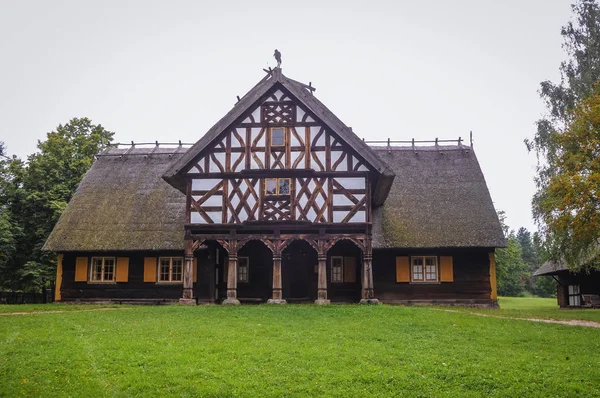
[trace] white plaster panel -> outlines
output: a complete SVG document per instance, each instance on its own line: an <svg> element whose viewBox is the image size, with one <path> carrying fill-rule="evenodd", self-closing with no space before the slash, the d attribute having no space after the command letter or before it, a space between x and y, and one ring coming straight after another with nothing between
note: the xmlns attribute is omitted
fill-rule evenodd
<svg viewBox="0 0 600 398"><path fill-rule="evenodd" d="M200 169L195 166L196 167L192 167L187 173L188 174L192 174L199 173L200 171ZM204 168L204 158L201 158L197 163L198 166L199 164L202 169Z"/></svg>
<svg viewBox="0 0 600 398"><path fill-rule="evenodd" d="M274 94L274 95L277 99L277 101L280 101L283 95L284 95L282 91L281 90L277 90Z"/></svg>
<svg viewBox="0 0 600 398"><path fill-rule="evenodd" d="M356 170L359 171L368 171L368 168L363 165L362 165Z"/></svg>
<svg viewBox="0 0 600 398"><path fill-rule="evenodd" d="M318 158L323 166L323 170L327 169L326 168L326 152L324 151L317 151L319 152L315 152ZM320 167L317 163L317 166L315 167ZM316 163L315 161L314 163Z"/></svg>
<svg viewBox="0 0 600 398"><path fill-rule="evenodd" d="M291 153L290 151L290 165L291 167L300 155L301 152L296 151L292 151ZM300 164L298 164L297 168L302 169L304 168L304 162L300 162Z"/></svg>
<svg viewBox="0 0 600 398"><path fill-rule="evenodd" d="M239 212L238 216L241 222L246 221L248 219L248 215L245 209L242 207Z"/></svg>
<svg viewBox="0 0 600 398"><path fill-rule="evenodd" d="M335 178L336 181L342 186L347 189L365 189L366 184L365 179L364 177L348 177L346 178Z"/></svg>
<svg viewBox="0 0 600 398"><path fill-rule="evenodd" d="M351 222L365 222L366 220L366 212L364 211L359 211L348 221Z"/></svg>
<svg viewBox="0 0 600 398"><path fill-rule="evenodd" d="M312 146L312 141L316 136L319 132L321 128L320 126L313 126L311 127L310 128L311 144ZM324 144L324 137L323 139L323 146Z"/></svg>
<svg viewBox="0 0 600 398"><path fill-rule="evenodd" d="M252 156L250 159L250 168L253 169L261 169ZM260 156L260 155L261 154L257 155Z"/></svg>
<svg viewBox="0 0 600 398"><path fill-rule="evenodd" d="M223 168L225 168L226 160L226 153L222 152L217 152L219 153L214 153L215 157L219 162ZM218 166L217 169L218 171Z"/></svg>
<svg viewBox="0 0 600 398"><path fill-rule="evenodd" d="M242 147L244 146L244 142L240 143L240 141L236 138L234 134L231 134L231 147L233 148L237 148ZM246 129L244 128L238 128L237 127L236 132L242 139L242 141L244 141L246 136Z"/></svg>
<svg viewBox="0 0 600 398"><path fill-rule="evenodd" d="M333 166L339 159L343 154L343 152L341 151L331 151L331 164L332 168ZM343 161L336 167L336 170L346 170L344 169L343 168L345 163L347 166L347 162Z"/></svg>
<svg viewBox="0 0 600 398"><path fill-rule="evenodd" d="M276 157L272 152L270 155L271 156L271 160L270 164L271 169L280 169L282 168L278 162L277 165L275 161ZM285 161L286 155L284 154L280 162L285 166Z"/></svg>
<svg viewBox="0 0 600 398"><path fill-rule="evenodd" d="M204 224L208 223L204 220L204 218L200 216L200 214L194 211L192 211L190 215L190 219L191 223L198 224Z"/></svg>
<svg viewBox="0 0 600 398"><path fill-rule="evenodd" d="M257 107L252 113L252 115L256 123L259 123L261 121L260 118L260 107Z"/></svg>
<svg viewBox="0 0 600 398"><path fill-rule="evenodd" d="M201 205L202 207L205 206L222 206L223 202L222 199L222 195L212 195L204 201ZM195 195L194 194L193 198L196 202L197 201L204 197Z"/></svg>
<svg viewBox="0 0 600 398"><path fill-rule="evenodd" d="M214 223L218 223L218 224L222 223L222 213L220 212L207 212L208 217L210 217Z"/></svg>
<svg viewBox="0 0 600 398"><path fill-rule="evenodd" d="M290 131L290 146L294 147L295 146L299 146L303 145L301 143L296 137L293 133L294 132ZM296 130L299 135L302 134L297 130Z"/></svg>
<svg viewBox="0 0 600 398"><path fill-rule="evenodd" d="M297 106L296 107L296 120L297 122L301 122L303 117L305 113L305 112L301 107Z"/></svg>
<svg viewBox="0 0 600 398"><path fill-rule="evenodd" d="M317 214L312 207L308 209L307 214L308 221L315 222L316 222L316 218Z"/></svg>
<svg viewBox="0 0 600 398"><path fill-rule="evenodd" d="M221 179L193 179L192 182L192 190L209 190L216 186L217 184L221 182Z"/></svg>
<svg viewBox="0 0 600 398"><path fill-rule="evenodd" d="M314 143L314 145L319 146L325 146L325 133L326 135L325 131ZM320 130L320 127L311 127L311 136L314 141L314 137L316 137Z"/></svg>
<svg viewBox="0 0 600 398"><path fill-rule="evenodd" d="M245 165L243 158L245 155L245 153L238 153L232 152L231 155L231 165L232 171L238 171L244 169ZM242 158L240 162L236 165L236 162Z"/></svg>
<svg viewBox="0 0 600 398"><path fill-rule="evenodd" d="M348 213L349 212L343 211L333 211L333 222L335 223L341 223Z"/></svg>
<svg viewBox="0 0 600 398"><path fill-rule="evenodd" d="M306 121L307 122L315 122L315 121L311 116L307 116Z"/></svg>
<svg viewBox="0 0 600 398"><path fill-rule="evenodd" d="M354 205L354 203L348 198L345 195L341 194L334 194L333 200L333 204L336 206L341 206Z"/></svg>
<svg viewBox="0 0 600 398"><path fill-rule="evenodd" d="M262 128L252 128L251 131L251 144L253 143L255 139L259 136L261 129ZM256 146L259 147L264 147L265 145L265 138L267 133L268 135L268 130L267 132L265 128L265 131L261 138L258 140Z"/></svg>

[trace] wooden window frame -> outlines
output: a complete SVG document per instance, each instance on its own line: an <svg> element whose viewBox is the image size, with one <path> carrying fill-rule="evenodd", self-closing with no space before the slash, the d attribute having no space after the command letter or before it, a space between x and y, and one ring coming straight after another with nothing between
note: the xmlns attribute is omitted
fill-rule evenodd
<svg viewBox="0 0 600 398"><path fill-rule="evenodd" d="M289 196L291 195L292 185L292 179L287 177L282 178L270 177L269 178L265 178L264 183L264 195L267 196ZM289 192L286 194L281 194L280 191L280 180L288 180L289 182ZM267 181L270 180L275 180L276 188L275 193L268 193L267 190Z"/></svg>
<svg viewBox="0 0 600 398"><path fill-rule="evenodd" d="M286 148L287 144L287 131L286 127L278 127L274 126L269 128L269 144L271 148L278 148L276 149L282 148ZM274 145L273 142L273 134L274 130L279 130L279 129L283 130L283 144L279 145Z"/></svg>
<svg viewBox="0 0 600 398"><path fill-rule="evenodd" d="M420 284L440 284L440 264L438 256L430 255L420 255L418 256L410 256L410 277L411 283ZM427 279L427 268L426 259L431 258L435 259L435 267L436 279ZM414 259L422 259L422 269L421 273L424 279L415 279L415 273L414 266L415 268Z"/></svg>
<svg viewBox="0 0 600 398"><path fill-rule="evenodd" d="M577 308L582 306L582 300L581 289L579 284L570 284L568 285L567 286L567 296L568 306ZM575 299L578 303L578 305L571 305L571 298ZM577 293L571 293L572 287L577 289Z"/></svg>
<svg viewBox="0 0 600 398"><path fill-rule="evenodd" d="M344 257L342 256L331 256L331 283L344 283ZM340 274L341 280L335 280L334 277L334 259L339 259L341 263L341 269Z"/></svg>
<svg viewBox="0 0 600 398"><path fill-rule="evenodd" d="M116 283L116 267L117 269L116 257L103 257L95 256L97 257L92 257L90 262L89 271L88 283L100 283L98 284L107 283ZM112 279L107 281L104 277L105 271L105 264L106 260L113 260L112 268L113 266ZM94 279L94 273L95 275L94 269L95 265L94 263L97 258L101 260L100 268L101 266L101 279L99 280Z"/></svg>
<svg viewBox="0 0 600 398"><path fill-rule="evenodd" d="M249 257L238 257L237 270L237 282L240 283L248 283L250 282L249 273L250 266L249 261ZM240 260L242 260L243 258L246 262L245 269L246 267L245 275L245 279L241 279L241 273L239 272L241 267L240 264Z"/></svg>
<svg viewBox="0 0 600 398"><path fill-rule="evenodd" d="M157 277L156 281L160 284L182 284L184 277L184 261L183 257L159 257L157 264ZM181 280L173 280L173 260L181 260ZM166 260L169 260L169 280L161 280L161 264L162 260Z"/></svg>

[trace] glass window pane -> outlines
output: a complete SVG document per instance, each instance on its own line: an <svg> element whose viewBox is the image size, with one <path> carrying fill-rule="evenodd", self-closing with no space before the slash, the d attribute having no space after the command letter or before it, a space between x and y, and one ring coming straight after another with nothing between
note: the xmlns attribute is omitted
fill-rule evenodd
<svg viewBox="0 0 600 398"><path fill-rule="evenodd" d="M289 195L290 193L290 179L284 178L280 179L279 180L279 194L282 195Z"/></svg>
<svg viewBox="0 0 600 398"><path fill-rule="evenodd" d="M171 281L182 281L182 279L183 259L179 258L176 258L172 259L172 265L171 269L172 269Z"/></svg>
<svg viewBox="0 0 600 398"><path fill-rule="evenodd" d="M266 179L265 183L266 185L266 194L269 195L274 195L278 192L276 192L277 188L277 179Z"/></svg>
<svg viewBox="0 0 600 398"><path fill-rule="evenodd" d="M160 260L159 273L159 281L169 281L170 267L170 259L168 258L161 258Z"/></svg>
<svg viewBox="0 0 600 398"><path fill-rule="evenodd" d="M284 129L282 128L273 128L271 131L271 146L283 146L285 143L284 133Z"/></svg>
<svg viewBox="0 0 600 398"><path fill-rule="evenodd" d="M104 259L104 276L103 280L106 281L112 281L114 278L114 259L110 258L111 259Z"/></svg>

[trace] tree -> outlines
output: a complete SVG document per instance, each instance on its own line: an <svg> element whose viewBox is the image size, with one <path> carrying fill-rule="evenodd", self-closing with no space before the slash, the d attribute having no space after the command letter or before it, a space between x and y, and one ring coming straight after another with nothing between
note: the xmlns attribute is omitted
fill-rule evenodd
<svg viewBox="0 0 600 398"><path fill-rule="evenodd" d="M74 118L64 125L59 125L56 130L48 133L46 141L38 141L38 152L29 156L27 165L14 157L0 165L0 208L7 211L5 218L19 227L21 235L17 240L16 254L7 266L17 270L18 280L9 283L22 289L37 290L53 280L55 269L55 256L51 253L42 252L41 248L84 175L92 164L95 155L105 148L112 140L114 133L106 130L100 125L95 125L87 118ZM7 285L6 275L0 275L0 284Z"/></svg>
<svg viewBox="0 0 600 398"><path fill-rule="evenodd" d="M507 247L495 251L498 294L506 296L521 296L525 294L526 281L528 274L528 267L523 260L522 255L521 246L513 231L509 231L509 227L505 223L506 216L504 211L498 211L498 216L502 229L507 240Z"/></svg>
<svg viewBox="0 0 600 398"><path fill-rule="evenodd" d="M600 79L600 8L595 0L580 0L571 7L576 18L562 28L563 46L569 58L560 65L561 81L558 85L548 81L541 82L540 95L548 109L548 115L537 122L537 131L533 140L525 140L528 149L536 152L538 160L536 183L537 190L532 202L533 212L553 259L566 261L569 266L576 270L586 265L598 267L598 247L600 243L600 219L598 163L599 155L598 128L600 127L598 105L598 91L594 84Z"/></svg>
<svg viewBox="0 0 600 398"><path fill-rule="evenodd" d="M505 296L523 296L525 292L525 280L527 276L527 266L524 262L521 256L521 247L515 235L512 232L507 239L507 247L496 251L496 262L497 274L498 294Z"/></svg>

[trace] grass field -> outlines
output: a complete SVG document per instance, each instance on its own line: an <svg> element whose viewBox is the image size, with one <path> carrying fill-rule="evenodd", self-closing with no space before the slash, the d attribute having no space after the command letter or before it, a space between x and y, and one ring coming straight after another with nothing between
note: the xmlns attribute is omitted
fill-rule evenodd
<svg viewBox="0 0 600 398"><path fill-rule="evenodd" d="M103 307L89 306L47 305L43 306L0 306L0 312L36 312L29 315L0 315L0 396L166 396L310 396L507 397L600 396L600 329L475 316L463 309L459 313L424 307L372 306L349 305L322 307L306 305L221 307L207 306L118 307L102 311L92 311ZM586 318L570 318L578 312L557 309L553 300L504 298L499 302L506 308L492 313L497 316L550 317L557 319L598 319L598 310L580 311Z"/></svg>

